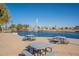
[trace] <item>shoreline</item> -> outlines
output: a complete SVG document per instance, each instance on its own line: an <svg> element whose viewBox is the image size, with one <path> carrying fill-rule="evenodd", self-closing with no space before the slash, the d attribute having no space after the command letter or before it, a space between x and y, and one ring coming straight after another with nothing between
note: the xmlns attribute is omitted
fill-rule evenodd
<svg viewBox="0 0 79 59"><path fill-rule="evenodd" d="M65 29L61 30L60 29L52 30L42 30L38 29L38 31L45 31L56 32L79 32L79 30L69 30ZM8 32L8 33L13 31L9 30L9 29L7 30L2 31L6 33ZM15 30L12 32L20 31L28 31L28 28L27 30ZM29 29L29 30L33 30L34 29ZM34 30L34 31L35 31L36 30ZM1 33L1 32L0 31L0 33Z"/></svg>
<svg viewBox="0 0 79 59"><path fill-rule="evenodd" d="M75 31L77 30L37 30L40 31L45 31L56 32L79 32L79 30ZM19 31L29 31L27 30L16 30ZM34 29L34 31L35 31L35 30Z"/></svg>

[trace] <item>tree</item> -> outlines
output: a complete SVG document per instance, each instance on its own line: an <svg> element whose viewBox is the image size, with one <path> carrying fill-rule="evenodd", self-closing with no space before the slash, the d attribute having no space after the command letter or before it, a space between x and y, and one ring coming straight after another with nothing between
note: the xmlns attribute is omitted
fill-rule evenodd
<svg viewBox="0 0 79 59"><path fill-rule="evenodd" d="M60 29L63 30L65 28L61 27Z"/></svg>
<svg viewBox="0 0 79 59"><path fill-rule="evenodd" d="M7 24L9 20L9 16L7 8L2 4L0 4L0 26L1 30L3 30L2 25Z"/></svg>
<svg viewBox="0 0 79 59"><path fill-rule="evenodd" d="M16 24L11 24L11 26L9 27L12 31L16 31L17 29L16 30L17 26Z"/></svg>
<svg viewBox="0 0 79 59"><path fill-rule="evenodd" d="M79 26L75 26L74 29L79 29Z"/></svg>
<svg viewBox="0 0 79 59"><path fill-rule="evenodd" d="M55 30L57 28L53 27L51 28Z"/></svg>
<svg viewBox="0 0 79 59"><path fill-rule="evenodd" d="M30 26L26 24L25 25L19 24L18 24L17 25L17 30L28 30L26 29Z"/></svg>
<svg viewBox="0 0 79 59"><path fill-rule="evenodd" d="M67 27L65 27L65 29L70 29Z"/></svg>
<svg viewBox="0 0 79 59"><path fill-rule="evenodd" d="M24 25L23 26L24 30L28 30L26 29L30 26L26 24Z"/></svg>
<svg viewBox="0 0 79 59"><path fill-rule="evenodd" d="M17 30L22 30L23 26L22 24L17 24Z"/></svg>

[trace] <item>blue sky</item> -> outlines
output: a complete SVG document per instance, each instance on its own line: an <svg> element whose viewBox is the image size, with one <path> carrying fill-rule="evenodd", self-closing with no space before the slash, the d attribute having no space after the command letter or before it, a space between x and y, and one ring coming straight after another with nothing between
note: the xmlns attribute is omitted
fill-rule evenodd
<svg viewBox="0 0 79 59"><path fill-rule="evenodd" d="M57 26L74 26L79 25L79 4L75 3L77 4L63 4L65 3L61 4L63 3L57 4L59 3L55 4L57 3L48 3L50 4L46 3L36 3L38 4L32 3L24 3L26 4L22 3L9 3L5 5L9 8L8 9L11 17L10 19L11 21L12 22L16 24L25 24L34 25L32 26L36 25L36 18L38 18L38 25L41 26L51 26L49 25L54 26L56 25Z"/></svg>

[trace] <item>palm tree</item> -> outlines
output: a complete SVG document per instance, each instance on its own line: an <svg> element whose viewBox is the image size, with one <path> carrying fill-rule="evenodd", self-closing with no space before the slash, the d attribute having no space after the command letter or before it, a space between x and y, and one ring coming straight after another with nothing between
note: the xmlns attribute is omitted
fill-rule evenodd
<svg viewBox="0 0 79 59"><path fill-rule="evenodd" d="M2 32L3 30L2 26L5 24L7 24L9 20L9 16L7 8L2 4L0 4L0 27Z"/></svg>

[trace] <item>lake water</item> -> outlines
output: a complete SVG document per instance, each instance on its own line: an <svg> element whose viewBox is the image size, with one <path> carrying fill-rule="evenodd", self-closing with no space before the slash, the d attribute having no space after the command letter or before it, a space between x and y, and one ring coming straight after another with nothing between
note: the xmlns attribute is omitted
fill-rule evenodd
<svg viewBox="0 0 79 59"><path fill-rule="evenodd" d="M21 36L25 36L31 34L32 34L38 37L49 37L60 36L64 36L68 38L75 38L79 39L79 32L57 32L45 31L37 31L39 32L33 31L17 31L17 33Z"/></svg>

